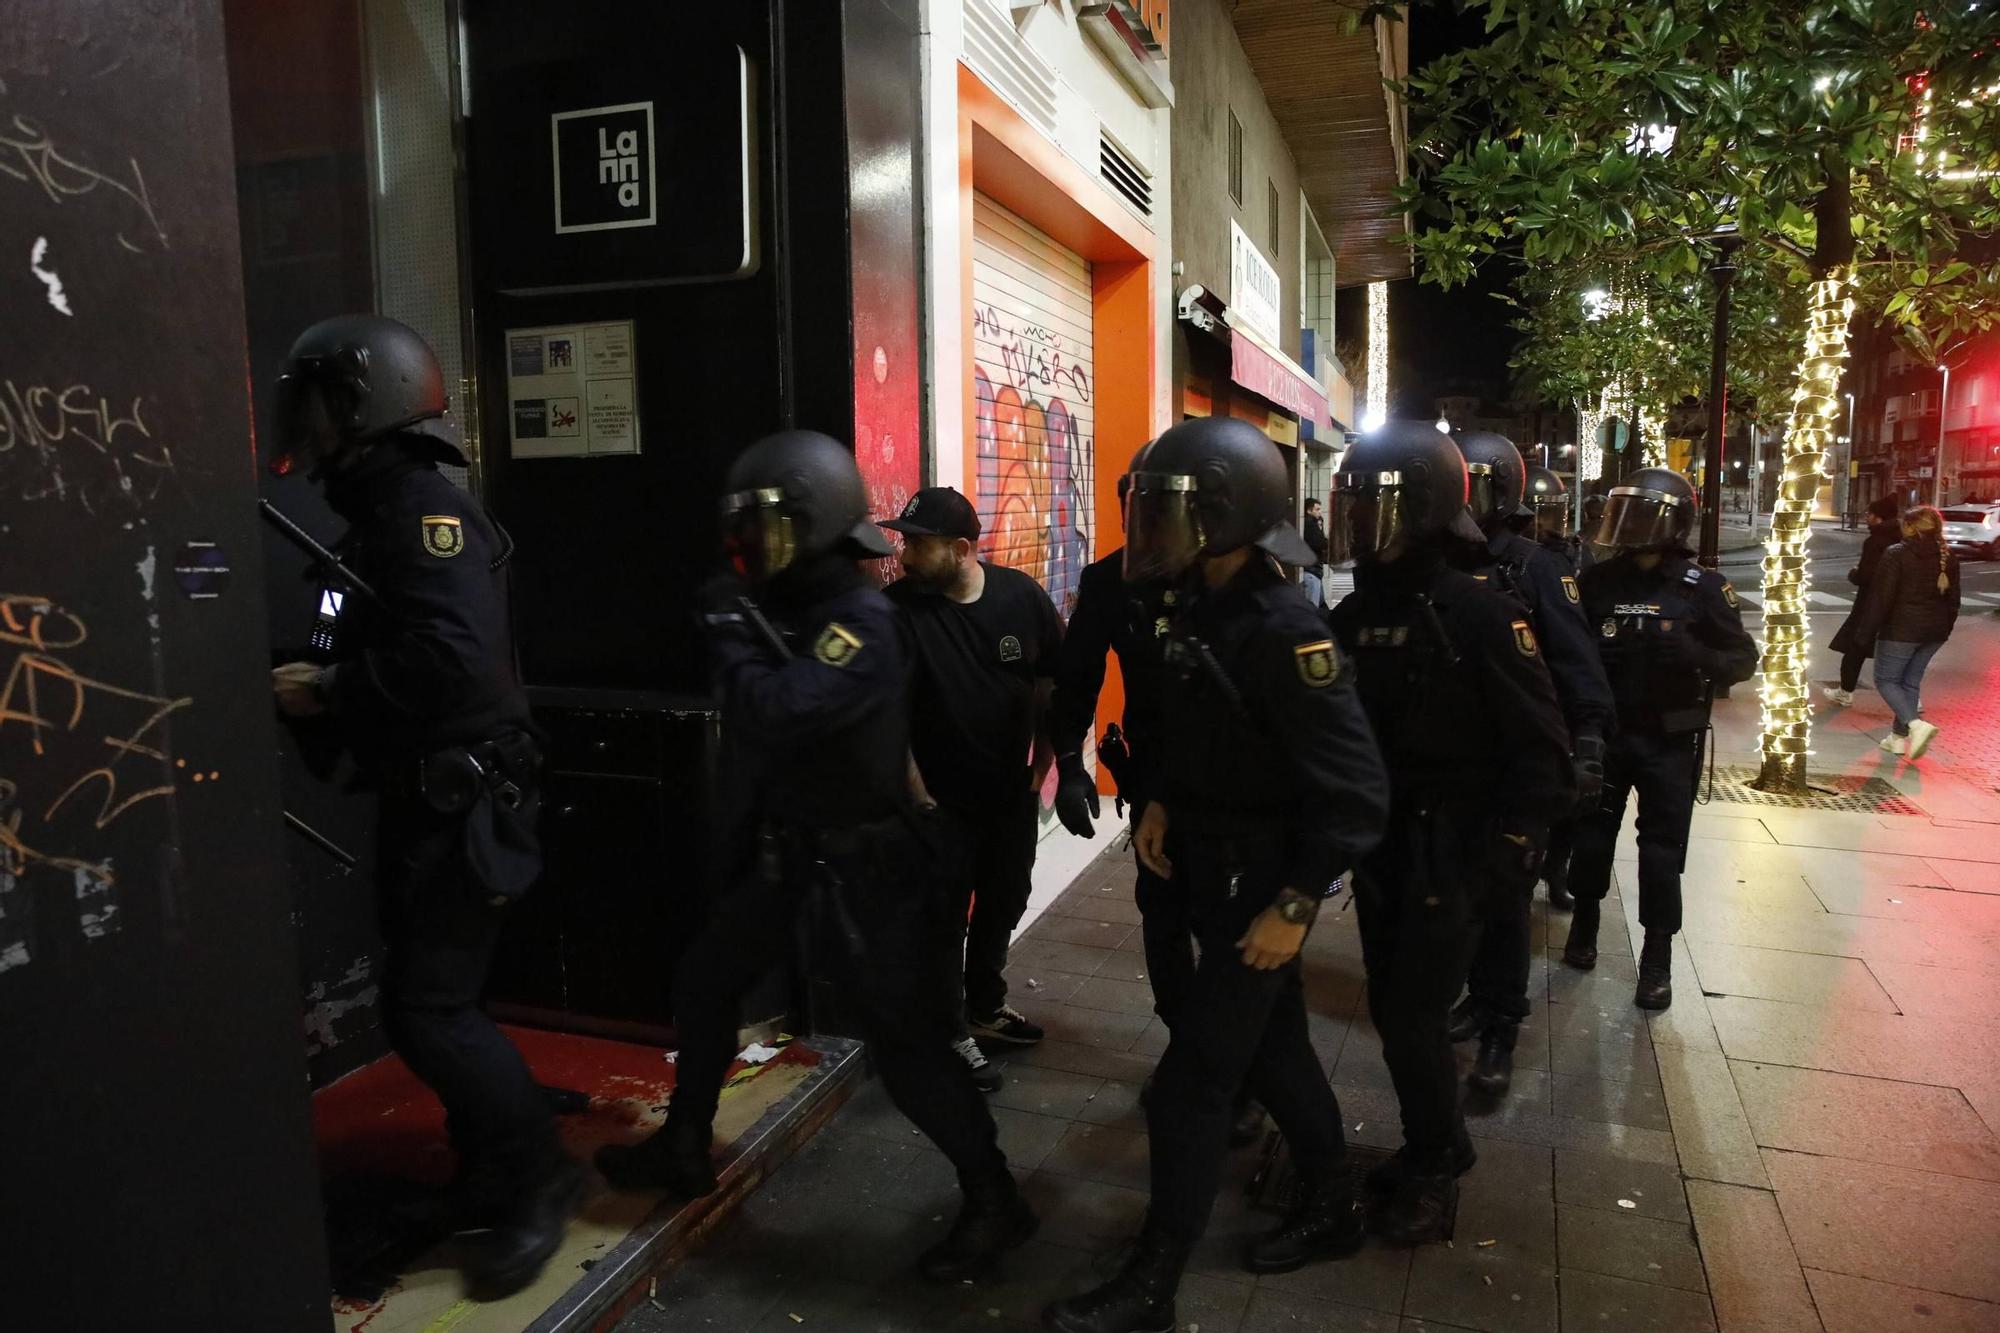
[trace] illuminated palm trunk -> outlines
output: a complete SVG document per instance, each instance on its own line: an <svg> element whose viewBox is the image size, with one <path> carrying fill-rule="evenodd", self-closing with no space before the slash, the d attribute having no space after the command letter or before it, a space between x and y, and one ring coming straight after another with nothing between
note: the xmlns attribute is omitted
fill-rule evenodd
<svg viewBox="0 0 2000 1333"><path fill-rule="evenodd" d="M1852 304L1845 296L1850 268L1839 264L1812 284L1804 352L1784 449L1782 477L1763 564L1764 634L1762 668L1762 771L1756 785L1765 790L1804 792L1811 733L1807 669L1810 652L1807 615L1807 556L1811 518L1841 409L1839 387Z"/></svg>

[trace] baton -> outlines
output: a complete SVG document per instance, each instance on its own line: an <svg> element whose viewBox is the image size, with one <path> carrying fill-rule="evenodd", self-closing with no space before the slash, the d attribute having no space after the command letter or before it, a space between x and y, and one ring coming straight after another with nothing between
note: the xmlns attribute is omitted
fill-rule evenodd
<svg viewBox="0 0 2000 1333"><path fill-rule="evenodd" d="M260 498L258 504L261 516L293 544L323 569L380 610L387 612L388 608L382 596L331 552L268 500Z"/></svg>
<svg viewBox="0 0 2000 1333"><path fill-rule="evenodd" d="M737 599L739 610L745 618L782 660L789 659L794 655L782 637L765 616L760 607L747 595L740 595Z"/></svg>
<svg viewBox="0 0 2000 1333"><path fill-rule="evenodd" d="M358 859L289 811L284 811L284 819L289 827L328 853L349 870L358 867Z"/></svg>

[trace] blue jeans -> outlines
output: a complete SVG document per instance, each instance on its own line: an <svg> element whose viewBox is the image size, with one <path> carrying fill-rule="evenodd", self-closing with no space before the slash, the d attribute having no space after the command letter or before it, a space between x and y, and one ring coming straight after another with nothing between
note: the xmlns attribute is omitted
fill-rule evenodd
<svg viewBox="0 0 2000 1333"><path fill-rule="evenodd" d="M1921 683L1926 669L1943 643L1914 643L1883 640L1876 644L1875 681L1878 691L1893 710L1895 736L1907 736L1910 724L1919 716Z"/></svg>

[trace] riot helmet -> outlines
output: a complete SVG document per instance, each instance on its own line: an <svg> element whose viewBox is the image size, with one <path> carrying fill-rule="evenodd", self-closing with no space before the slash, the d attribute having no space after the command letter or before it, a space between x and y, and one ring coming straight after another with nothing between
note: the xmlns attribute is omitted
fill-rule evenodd
<svg viewBox="0 0 2000 1333"><path fill-rule="evenodd" d="M1610 491L1594 540L1598 546L1615 551L1687 551L1698 520L1698 502L1692 485L1678 473L1666 468L1644 468L1632 473Z"/></svg>
<svg viewBox="0 0 2000 1333"><path fill-rule="evenodd" d="M1486 533L1492 533L1521 509L1525 488L1525 463L1517 447L1503 435L1487 431L1471 431L1455 438L1468 472L1469 506L1475 523Z"/></svg>
<svg viewBox="0 0 2000 1333"><path fill-rule="evenodd" d="M1290 481L1283 458L1268 437L1244 420L1211 417L1186 421L1167 430L1135 457L1126 507L1127 527L1123 575L1128 582L1179 578L1205 556L1221 556L1252 545L1285 564L1302 565L1315 560L1310 548L1290 522Z"/></svg>
<svg viewBox="0 0 2000 1333"><path fill-rule="evenodd" d="M1606 497L1601 493L1593 493L1585 496L1583 503L1583 526L1581 531L1586 534L1594 534L1602 519L1606 504Z"/></svg>
<svg viewBox="0 0 2000 1333"><path fill-rule="evenodd" d="M1468 470L1458 446L1430 423L1396 419L1361 437L1346 453L1336 476L1328 522L1328 562L1391 563L1422 547L1437 544L1448 535L1477 542L1484 539L1468 512Z"/></svg>
<svg viewBox="0 0 2000 1333"><path fill-rule="evenodd" d="M734 571L754 583L764 583L788 568L836 551L854 558L880 558L893 553L889 541L868 518L867 493L851 451L830 436L796 429L762 437L737 456L729 468L721 510L725 552Z"/></svg>
<svg viewBox="0 0 2000 1333"><path fill-rule="evenodd" d="M302 450L315 454L315 472L338 466L336 460L353 446L408 429L431 439L441 459L462 465L467 461L452 429L442 421L448 405L443 378L436 356L420 335L399 321L372 313L335 316L312 325L298 337L278 378L273 419L281 451L273 470L289 471L292 455ZM314 398L323 407L332 438L327 440L313 415Z"/></svg>
<svg viewBox="0 0 2000 1333"><path fill-rule="evenodd" d="M1550 469L1542 466L1530 466L1527 471L1526 502L1533 515L1535 538L1543 540L1560 539L1569 535L1571 516L1570 498L1560 477Z"/></svg>

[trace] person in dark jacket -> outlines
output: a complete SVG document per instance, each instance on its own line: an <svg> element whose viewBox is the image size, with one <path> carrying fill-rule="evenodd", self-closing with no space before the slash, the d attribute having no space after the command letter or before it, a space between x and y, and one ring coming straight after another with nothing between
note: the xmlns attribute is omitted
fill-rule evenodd
<svg viewBox="0 0 2000 1333"><path fill-rule="evenodd" d="M1857 564L1848 574L1848 579L1857 589L1855 604L1832 640L1831 647L1842 655L1839 684L1824 691L1824 698L1841 707L1851 705L1863 666L1874 653L1874 643L1860 639L1857 632L1869 589L1882 556L1900 540L1899 507L1894 498L1883 497L1871 502L1867 511L1868 534Z"/></svg>
<svg viewBox="0 0 2000 1333"><path fill-rule="evenodd" d="M1319 500L1308 497L1304 503L1303 538L1315 557L1314 562L1304 567L1320 580L1323 586L1326 570L1326 554L1328 547L1328 540Z"/></svg>
<svg viewBox="0 0 2000 1333"><path fill-rule="evenodd" d="M1892 733L1880 742L1882 750L1914 760L1925 753L1941 729L1919 717L1921 682L1930 661L1951 635L1961 606L1960 563L1943 544L1943 519L1935 508L1921 505L1904 513L1901 528L1904 540L1884 553L1870 595L1864 603L1855 633L1861 642L1874 644L1876 657L1875 682L1894 717Z"/></svg>

